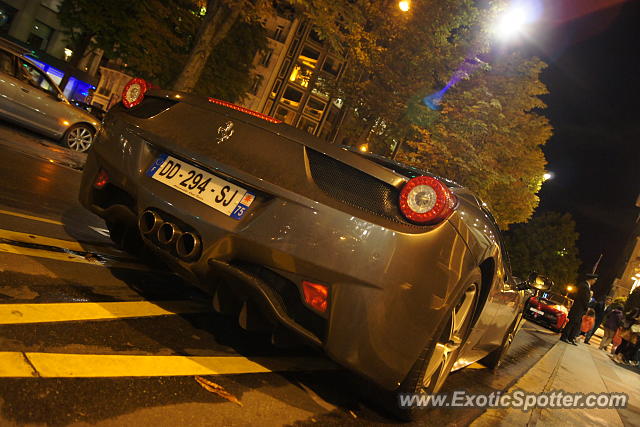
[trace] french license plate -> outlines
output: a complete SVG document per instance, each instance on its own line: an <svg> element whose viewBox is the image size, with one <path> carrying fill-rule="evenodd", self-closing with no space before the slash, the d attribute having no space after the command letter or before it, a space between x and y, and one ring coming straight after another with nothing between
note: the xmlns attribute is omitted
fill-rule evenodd
<svg viewBox="0 0 640 427"><path fill-rule="evenodd" d="M540 315L544 315L544 312L540 310L530 307L530 311L531 311Z"/></svg>
<svg viewBox="0 0 640 427"><path fill-rule="evenodd" d="M214 175L166 154L161 154L153 163L147 171L146 175L195 199L235 219L241 219L255 198L254 194L241 187L228 182Z"/></svg>

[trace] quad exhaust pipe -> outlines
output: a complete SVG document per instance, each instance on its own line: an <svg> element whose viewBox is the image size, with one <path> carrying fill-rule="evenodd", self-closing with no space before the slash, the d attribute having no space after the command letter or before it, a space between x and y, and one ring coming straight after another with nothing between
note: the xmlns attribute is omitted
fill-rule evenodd
<svg viewBox="0 0 640 427"><path fill-rule="evenodd" d="M178 256L182 259L187 260L191 260L195 259L200 255L201 247L201 241L199 237L194 233L190 232L186 232L181 234L178 238L176 242L176 252Z"/></svg>
<svg viewBox="0 0 640 427"><path fill-rule="evenodd" d="M180 258L186 261L191 261L197 258L200 254L202 245L200 237L196 233L190 232L184 232L175 224L168 221L164 221L160 215L154 211L150 210L145 210L141 215L138 222L138 226L141 233L148 238L155 241L162 246L174 249L176 255Z"/></svg>

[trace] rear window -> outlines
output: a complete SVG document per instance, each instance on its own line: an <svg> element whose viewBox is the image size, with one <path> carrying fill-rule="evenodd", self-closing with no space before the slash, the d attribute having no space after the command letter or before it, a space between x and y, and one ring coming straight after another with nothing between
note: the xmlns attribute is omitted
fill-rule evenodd
<svg viewBox="0 0 640 427"><path fill-rule="evenodd" d="M164 98L146 96L140 104L129 109L125 109L127 113L135 117L143 119L147 119L157 115L175 105L177 101Z"/></svg>

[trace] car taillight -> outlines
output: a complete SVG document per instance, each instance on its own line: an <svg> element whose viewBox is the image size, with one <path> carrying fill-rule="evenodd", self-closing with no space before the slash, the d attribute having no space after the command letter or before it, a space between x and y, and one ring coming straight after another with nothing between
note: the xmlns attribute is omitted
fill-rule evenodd
<svg viewBox="0 0 640 427"><path fill-rule="evenodd" d="M327 286L325 285L314 283L307 281L303 281L302 283L304 300L306 304L320 312L324 312L327 310L328 304L329 291Z"/></svg>
<svg viewBox="0 0 640 427"><path fill-rule="evenodd" d="M98 189L102 189L109 181L109 177L107 172L103 169L101 169L98 174L97 174L93 184L94 188Z"/></svg>
<svg viewBox="0 0 640 427"><path fill-rule="evenodd" d="M146 81L140 78L134 78L125 85L123 90L122 97L122 101L123 105L127 108L131 108L141 103L144 97L144 95L149 88L149 86Z"/></svg>
<svg viewBox="0 0 640 427"><path fill-rule="evenodd" d="M434 224L440 222L448 217L454 209L456 201L455 197L451 191L445 185L435 178L426 176L420 176L410 179L401 190L399 199L400 209L404 216L410 221L417 224Z"/></svg>

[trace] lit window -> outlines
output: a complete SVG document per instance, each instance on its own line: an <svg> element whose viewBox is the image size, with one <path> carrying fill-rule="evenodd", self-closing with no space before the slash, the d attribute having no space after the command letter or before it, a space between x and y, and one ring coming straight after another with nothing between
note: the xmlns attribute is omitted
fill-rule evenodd
<svg viewBox="0 0 640 427"><path fill-rule="evenodd" d="M318 50L314 49L309 46L304 46L298 58L300 62L309 67L314 68L317 66L320 57L320 53Z"/></svg>

